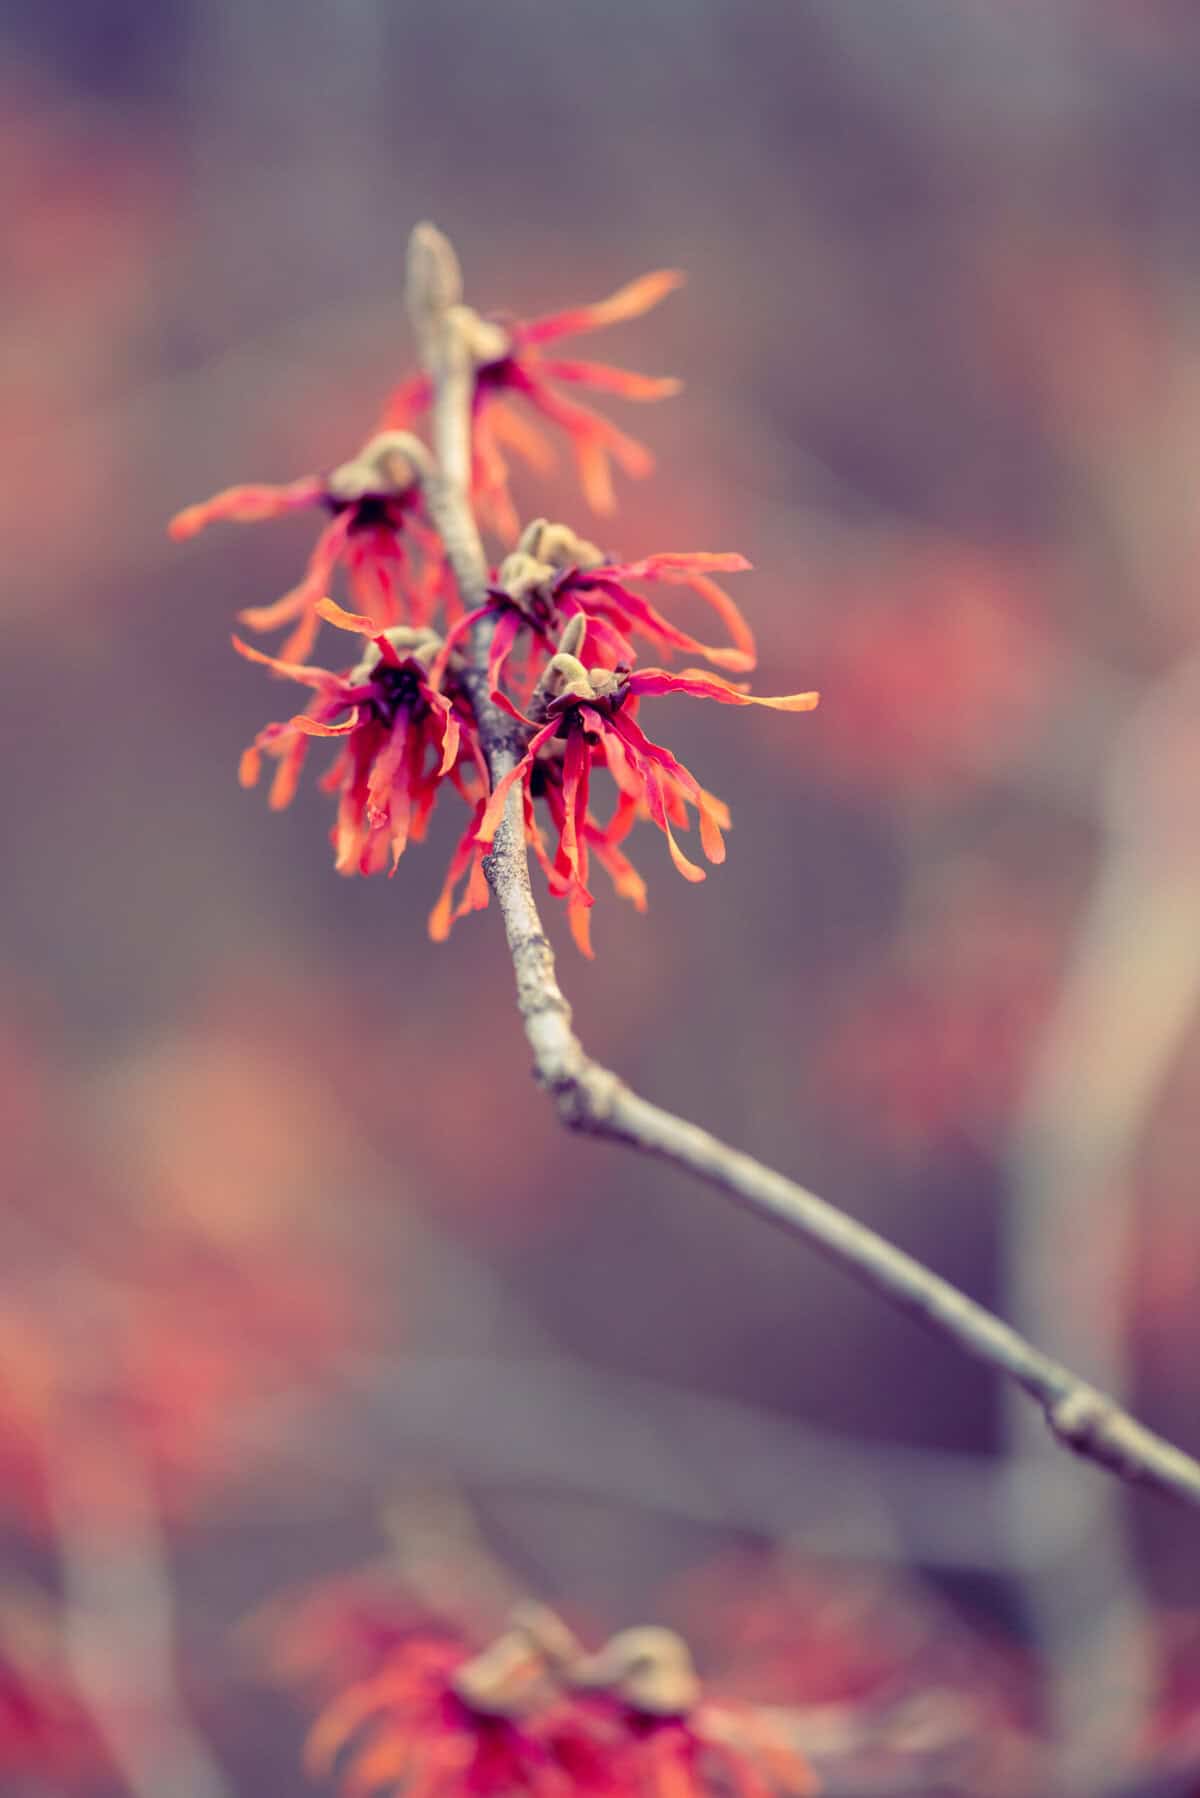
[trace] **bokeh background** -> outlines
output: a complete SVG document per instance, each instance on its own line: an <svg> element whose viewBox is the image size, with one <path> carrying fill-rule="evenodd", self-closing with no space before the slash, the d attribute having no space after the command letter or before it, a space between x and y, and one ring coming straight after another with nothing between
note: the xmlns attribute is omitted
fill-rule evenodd
<svg viewBox="0 0 1200 1798"><path fill-rule="evenodd" d="M312 542L306 519L167 543L166 517L230 481L289 479L352 454L411 355L401 295L406 232L430 216L458 243L474 303L523 315L597 297L651 266L686 267L686 289L586 352L687 381L669 407L608 410L655 448L658 475L621 489L615 549L741 548L756 566L736 587L761 643L760 690L823 689L822 709L801 719L664 702L652 726L734 809L729 861L698 889L678 881L653 831L632 847L652 889L646 918L600 894L592 965L563 941L562 973L587 1045L648 1094L843 1203L1200 1451L1200 819L1200 632L1200 16L1168 0L610 0L610 4L234 0L43 0L2 26L4 530L0 942L0 1784L10 1793L292 1793L312 1704L431 1606L494 1621L515 1589L549 1598L597 1633L647 1619L688 1625L712 1675L789 1705L835 1707L830 1790L1086 1790L1199 1764L1196 1521L1059 1458L993 1380L814 1258L671 1172L560 1133L530 1082L496 917L468 918L441 949L424 932L456 826L449 812L393 880L341 881L329 866L327 800L311 789L279 817L235 784L237 757L278 696L228 650L233 612L290 587ZM550 486L518 485L521 507L593 528L564 464ZM910 1732L872 1788L853 1755L897 1705ZM1029 1774L1026 1730L1054 1740Z"/></svg>

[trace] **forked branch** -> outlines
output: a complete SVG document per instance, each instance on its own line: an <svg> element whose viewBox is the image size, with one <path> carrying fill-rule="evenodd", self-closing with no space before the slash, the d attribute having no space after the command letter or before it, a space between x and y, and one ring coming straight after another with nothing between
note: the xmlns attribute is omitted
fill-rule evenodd
<svg viewBox="0 0 1200 1798"><path fill-rule="evenodd" d="M533 1054L535 1071L567 1127L626 1145L673 1163L721 1190L748 1210L805 1239L866 1286L1024 1389L1043 1409L1051 1430L1063 1446L1119 1475L1200 1505L1200 1463L1146 1428L1116 1404L937 1274L825 1200L633 1092L618 1076L589 1058L573 1030L571 1009L558 984L554 957L534 900L526 854L520 788L514 785L485 870L502 915L517 985L517 1004ZM461 304L461 278L453 247L432 225L417 226L410 244L408 300L422 363L433 384L432 426L436 468L423 476L427 501L466 607L475 609L487 598L488 565L471 506L471 425L476 359L469 337L471 315ZM513 769L524 750L518 727L492 704L486 663L495 621L486 616L473 628L466 678L493 784Z"/></svg>

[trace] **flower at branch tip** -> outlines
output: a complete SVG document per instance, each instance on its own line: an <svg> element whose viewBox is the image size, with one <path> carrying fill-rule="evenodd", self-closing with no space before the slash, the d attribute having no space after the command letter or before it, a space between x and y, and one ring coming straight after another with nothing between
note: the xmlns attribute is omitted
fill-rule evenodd
<svg viewBox="0 0 1200 1798"><path fill-rule="evenodd" d="M729 826L729 811L666 749L647 738L633 717L638 699L677 693L739 706L756 705L784 711L807 711L816 706L819 697L814 691L777 697L755 696L713 674L693 668L674 674L662 669L587 668L578 657L588 627L582 614L571 619L535 688L526 714L499 695L500 704L534 730L521 760L497 782L483 810L476 838L482 844L492 843L514 785L523 788L527 836L530 800L550 787L545 777L534 779L552 745L563 743L561 773L553 782L560 790L559 843L549 867L552 890L565 898L571 931L583 954L591 955L587 913L595 901L587 885L589 848L596 842L588 811L592 770L607 767L618 790L618 807L605 834L610 844L619 843L636 817L647 816L664 833L675 868L689 881L703 880L705 872L683 853L671 828L687 828L689 806L697 811L702 849L711 863L724 861L723 829Z"/></svg>
<svg viewBox="0 0 1200 1798"><path fill-rule="evenodd" d="M390 865L393 872L408 842L423 839L442 781L448 779L472 806L481 800L487 779L473 714L453 690L449 695L430 684L429 671L441 645L437 634L422 627L395 626L379 633L371 620L346 612L326 598L316 606L316 614L342 629L370 637L360 661L345 674L273 658L233 637L237 653L313 690L308 709L284 722L268 724L242 756L240 778L244 787L257 784L264 752L278 763L269 797L273 810L291 803L311 738L338 738L342 752L319 784L340 796L332 837L338 872L372 874Z"/></svg>
<svg viewBox="0 0 1200 1798"><path fill-rule="evenodd" d="M750 670L756 661L752 632L730 597L708 576L747 570L751 563L735 552L661 552L633 562L611 562L597 546L580 537L567 527L538 518L525 527L515 549L501 563L485 603L457 621L446 635L446 657L481 619L494 615L496 623L489 649L489 683L494 693L499 689L501 673L524 627L529 629L544 647L551 645L571 618L582 615L588 626L583 653L631 664L635 657L631 636L642 635L661 649L703 655L714 664L739 673ZM711 647L678 628L631 588L629 582L657 582L690 588L714 608L734 639L729 647Z"/></svg>
<svg viewBox="0 0 1200 1798"><path fill-rule="evenodd" d="M454 319L475 361L473 497L483 518L504 537L515 538L519 524L508 491L507 452L514 452L540 472L548 470L553 456L542 430L524 416L514 400L524 400L542 419L566 434L574 454L586 499L598 514L614 510L611 464L614 460L629 477L642 478L654 470L652 453L597 412L558 391L561 386L576 387L637 402L658 400L679 392L681 382L671 377L650 377L604 364L544 355L545 345L631 319L649 311L684 281L681 271L659 270L636 279L602 301L527 321L484 318L467 306L455 306ZM384 413L384 428L405 427L431 404L430 382L421 374L396 388Z"/></svg>
<svg viewBox="0 0 1200 1798"><path fill-rule="evenodd" d="M331 515L322 528L301 581L278 601L240 611L239 619L256 631L268 631L287 625L294 627L279 650L282 661L301 661L311 652L319 626L318 603L329 591L337 568L344 567L352 597L380 630L399 623L428 624L445 578L445 559L440 540L425 519L418 478L428 465L428 454L418 440L398 430L377 434L350 460L321 476L307 476L284 486L252 485L231 487L176 514L167 528L174 539L187 539L218 520L251 523L315 508Z"/></svg>

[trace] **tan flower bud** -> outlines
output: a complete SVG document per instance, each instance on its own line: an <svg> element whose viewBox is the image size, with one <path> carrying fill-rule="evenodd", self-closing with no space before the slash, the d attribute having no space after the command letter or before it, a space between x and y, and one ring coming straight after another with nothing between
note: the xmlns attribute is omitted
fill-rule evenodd
<svg viewBox="0 0 1200 1798"><path fill-rule="evenodd" d="M605 1691L640 1713L654 1717L684 1716L700 1701L701 1689L687 1645L679 1635L667 1629L647 1626L628 1629L613 1636L597 1653L578 1664L571 1674L571 1684L579 1689Z"/></svg>
<svg viewBox="0 0 1200 1798"><path fill-rule="evenodd" d="M556 1613L547 1606L533 1600L523 1600L514 1606L510 1614L511 1629L522 1631L542 1655L548 1668L561 1677L583 1660L583 1649L574 1634Z"/></svg>
<svg viewBox="0 0 1200 1798"><path fill-rule="evenodd" d="M545 1670L544 1656L524 1629L512 1629L502 1635L484 1651L458 1668L451 1681L455 1694L476 1712L495 1717L516 1717L534 1707L544 1690Z"/></svg>
<svg viewBox="0 0 1200 1798"><path fill-rule="evenodd" d="M528 611L531 601L549 604L550 591L558 572L552 565L520 549L505 557L498 570L496 586L522 611Z"/></svg>
<svg viewBox="0 0 1200 1798"><path fill-rule="evenodd" d="M593 543L578 536L570 527L539 518L527 525L518 543L518 549L551 565L557 573L572 568L593 568L602 565L607 559L604 553Z"/></svg>
<svg viewBox="0 0 1200 1798"><path fill-rule="evenodd" d="M473 308L465 305L456 305L449 316L460 333L477 367L501 361L508 355L511 348L511 339L501 326L480 316Z"/></svg>
<svg viewBox="0 0 1200 1798"><path fill-rule="evenodd" d="M586 636L587 620L583 614L577 613L568 620L562 631L557 648L560 655L576 657L582 648Z"/></svg>
<svg viewBox="0 0 1200 1798"><path fill-rule="evenodd" d="M430 469L430 458L424 445L412 434L399 431L386 431L373 436L351 459L332 470L325 479L326 492L337 501L351 503L369 496L397 497L406 492Z"/></svg>
<svg viewBox="0 0 1200 1798"><path fill-rule="evenodd" d="M412 658L428 671L441 648L442 640L438 633L426 627L394 626L380 633L393 647L403 659ZM371 679L378 668L382 658L382 653L375 641L369 641L359 662L348 677L352 684L361 684Z"/></svg>

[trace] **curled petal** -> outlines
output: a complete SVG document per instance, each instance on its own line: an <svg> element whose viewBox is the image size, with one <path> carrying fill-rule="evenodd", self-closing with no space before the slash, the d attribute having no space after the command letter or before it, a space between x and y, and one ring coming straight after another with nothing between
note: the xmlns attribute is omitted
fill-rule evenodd
<svg viewBox="0 0 1200 1798"><path fill-rule="evenodd" d="M690 882L695 883L705 880L705 872L688 858L680 848L671 829L663 794L660 775L657 769L647 769L646 794L652 819L666 837L671 858L678 872Z"/></svg>
<svg viewBox="0 0 1200 1798"><path fill-rule="evenodd" d="M629 628L638 628L646 635L671 648L704 655L719 666L727 667L736 672L745 672L754 666L756 655L753 637L737 609L730 600L721 614L735 639L734 647L709 646L675 626L647 601L617 580L608 578L609 571L602 570L580 581L580 590L602 594L620 612Z"/></svg>
<svg viewBox="0 0 1200 1798"><path fill-rule="evenodd" d="M482 869L483 849L477 840L484 808L480 805L458 844L452 857L441 892L428 920L428 933L434 942L446 941L454 920L472 910L485 909L488 903L488 888ZM458 905L454 905L453 895L455 887L464 874L468 874L467 884Z"/></svg>
<svg viewBox="0 0 1200 1798"><path fill-rule="evenodd" d="M522 623L521 615L509 607L503 612L498 620L489 650L488 661L488 676L489 686L494 701L498 700L501 677L504 665L516 642Z"/></svg>
<svg viewBox="0 0 1200 1798"><path fill-rule="evenodd" d="M589 832L589 840L601 865L606 869L619 896L629 899L639 913L647 910L647 895L644 881L632 864L605 832L594 826Z"/></svg>
<svg viewBox="0 0 1200 1798"><path fill-rule="evenodd" d="M230 638L236 652L248 660L267 667L276 673L318 690L337 689L341 684L339 677L321 668L281 660L256 649L234 634Z"/></svg>
<svg viewBox="0 0 1200 1798"><path fill-rule="evenodd" d="M344 630L371 637L376 636L379 632L379 625L369 617L361 614L352 613L342 607L330 597L324 596L317 600L314 609L318 616Z"/></svg>
<svg viewBox="0 0 1200 1798"><path fill-rule="evenodd" d="M168 532L173 539L184 541L218 520L245 523L264 521L316 503L323 496L323 484L318 477L305 477L288 485L248 484L227 488L205 501L184 508L169 521Z"/></svg>
<svg viewBox="0 0 1200 1798"><path fill-rule="evenodd" d="M585 495L592 508L599 513L611 512L615 505L609 463L610 456L631 478L643 478L653 471L654 459L647 447L589 408L564 398L543 382L530 377L527 371L513 367L508 383L523 394L536 409L566 432L572 443Z"/></svg>
<svg viewBox="0 0 1200 1798"><path fill-rule="evenodd" d="M502 412L508 409L488 390L477 388L477 402L474 417L471 484L481 518L506 542L514 542L519 532L519 520L509 492L507 466L500 445L496 424Z"/></svg>
<svg viewBox="0 0 1200 1798"><path fill-rule="evenodd" d="M408 378L393 389L386 403L380 422L380 430L403 429L428 409L432 395L432 385L427 376L420 374Z"/></svg>
<svg viewBox="0 0 1200 1798"><path fill-rule="evenodd" d="M733 652L725 652L723 665L743 670L754 666L757 656L755 640L739 609L719 585L704 574L694 573L686 577L685 584L707 601L729 630L735 646Z"/></svg>
<svg viewBox="0 0 1200 1798"><path fill-rule="evenodd" d="M536 728L536 721L520 710L517 706L502 690L497 688L489 695L497 708L530 728Z"/></svg>
<svg viewBox="0 0 1200 1798"><path fill-rule="evenodd" d="M682 284L686 278L680 270L660 270L648 273L631 281L603 300L512 326L512 337L521 346L540 344L625 321L645 313Z"/></svg>
<svg viewBox="0 0 1200 1798"><path fill-rule="evenodd" d="M756 658L756 647L752 633L736 604L717 583L707 577L714 572L730 573L745 572L752 566L745 557L735 552L660 552L637 561L595 571L594 577L602 585L606 580L618 584L630 580L656 580L689 587L709 604L724 624L732 639L732 648L714 649L698 645L709 660L738 673L753 668Z"/></svg>
<svg viewBox="0 0 1200 1798"><path fill-rule="evenodd" d="M647 738L627 710L616 715L610 725L610 737L615 734L621 738L635 768L644 771L644 764L649 763L666 775L670 790L677 789L694 803L698 803L701 790L697 781L669 750ZM681 818L687 815L681 810Z"/></svg>
<svg viewBox="0 0 1200 1798"><path fill-rule="evenodd" d="M591 362L539 359L537 366L541 375L570 384L582 385L596 391L639 402L655 401L677 395L682 389L683 383L675 377L652 377L604 364Z"/></svg>
<svg viewBox="0 0 1200 1798"><path fill-rule="evenodd" d="M527 776L536 753L557 733L560 721L556 716L536 732L520 761L496 785L484 809L477 832L477 840L484 845L491 843L503 817L508 794L516 783Z"/></svg>
<svg viewBox="0 0 1200 1798"><path fill-rule="evenodd" d="M282 750L268 796L268 805L273 812L287 809L295 795L308 748L307 738L301 734L293 734L290 743Z"/></svg>
<svg viewBox="0 0 1200 1798"><path fill-rule="evenodd" d="M346 721L335 724L322 721L307 714L297 714L290 721L292 727L306 736L326 738L348 736L357 727L359 716L358 709L354 708Z"/></svg>
<svg viewBox="0 0 1200 1798"><path fill-rule="evenodd" d="M608 722L592 707L580 706L580 717L585 727L600 737L609 770L620 792L633 798L640 798L644 788L644 779L640 770L633 764L626 743L618 730L610 727Z"/></svg>
<svg viewBox="0 0 1200 1798"><path fill-rule="evenodd" d="M702 790L698 805L699 828L702 846L709 861L714 864L724 863L726 852L721 830L722 812L727 826L729 816L723 807L719 811L709 795Z"/></svg>
<svg viewBox="0 0 1200 1798"><path fill-rule="evenodd" d="M819 702L819 693L813 691L781 696L760 696L750 694L717 676L700 669L686 669L677 675L661 669L650 668L633 673L629 680L629 692L646 695L680 693L734 705L756 705L789 712L799 712L813 710Z"/></svg>
<svg viewBox="0 0 1200 1798"><path fill-rule="evenodd" d="M521 457L534 472L544 475L552 474L556 461L554 450L545 433L513 407L505 403L501 396L492 397L487 409L489 422L496 443L509 449Z"/></svg>
<svg viewBox="0 0 1200 1798"><path fill-rule="evenodd" d="M436 690L440 690L451 655L477 622L490 614L494 609L494 602L490 600L483 605L468 613L463 614L447 631L440 648L431 666L427 685Z"/></svg>
<svg viewBox="0 0 1200 1798"><path fill-rule="evenodd" d="M574 942L582 955L589 960L595 958L590 936L590 908L594 902L591 894L582 894L577 886L573 886L567 897L567 909L568 925Z"/></svg>
<svg viewBox="0 0 1200 1798"><path fill-rule="evenodd" d="M297 620L295 628L281 647L281 658L290 661L303 659L310 651L317 633L316 604L329 587L335 568L345 549L351 515L348 511L329 522L318 538L301 581L280 599L267 605L245 608L239 615L242 622L259 631L271 630L282 624Z"/></svg>
<svg viewBox="0 0 1200 1798"><path fill-rule="evenodd" d="M441 694L426 687L425 696L430 706L440 716L442 737L442 759L437 772L439 776L447 774L454 765L457 758L460 743L461 729L452 709L451 702Z"/></svg>
<svg viewBox="0 0 1200 1798"><path fill-rule="evenodd" d="M653 821L664 831L675 866L689 880L703 879L705 874L685 857L673 837L669 824L673 815L677 823L686 822L685 798L698 808L702 848L710 862L719 863L726 859L721 827L728 826L728 812L723 803L701 788L689 771L666 749L650 741L626 712L614 717L604 743L610 755L614 738L620 738L632 766L641 773L645 784L645 796Z"/></svg>
<svg viewBox="0 0 1200 1798"><path fill-rule="evenodd" d="M752 563L739 552L658 552L631 563L615 565L609 572L623 579L659 579L676 583L687 583L694 573L735 573L751 571Z"/></svg>

